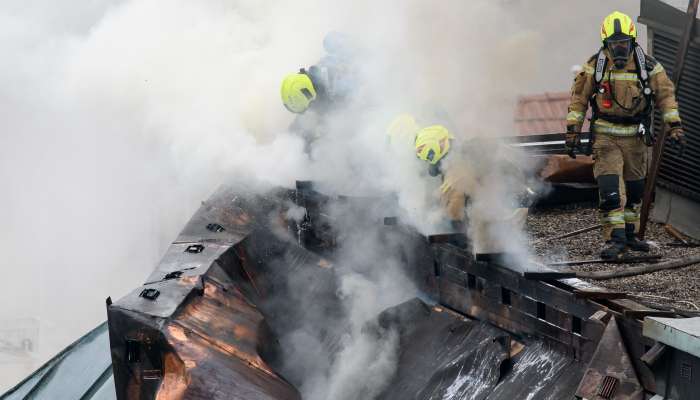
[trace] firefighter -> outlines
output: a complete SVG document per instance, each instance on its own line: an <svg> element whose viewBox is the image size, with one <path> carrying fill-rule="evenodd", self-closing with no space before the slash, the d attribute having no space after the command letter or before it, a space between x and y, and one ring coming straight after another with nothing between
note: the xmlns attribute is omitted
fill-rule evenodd
<svg viewBox="0 0 700 400"><path fill-rule="evenodd" d="M430 176L440 177L442 181L441 192L441 201L454 232L465 233L465 208L468 194L474 189L475 179L469 168L444 168L447 155L450 151L454 137L444 125L433 125L420 129L417 133L415 139L415 151L419 159L428 163L428 172ZM446 182L455 182L460 181L459 189ZM461 173L458 180L456 176L457 172Z"/></svg>
<svg viewBox="0 0 700 400"><path fill-rule="evenodd" d="M285 76L282 82L280 92L283 105L289 111L298 115L289 130L298 134L305 140L308 154L312 142L320 137L323 130L327 128L327 120L330 114L347 104L351 94L356 88L358 71L353 61L356 57L357 50L352 42L346 35L332 31L325 38L323 44L326 53L318 63L308 68L302 68L297 72Z"/></svg>
<svg viewBox="0 0 700 400"><path fill-rule="evenodd" d="M458 233L466 233L467 223L473 235L475 250L489 246L486 242L494 242L490 227L496 224L522 225L527 214L527 205L531 191L527 186L525 174L519 167L509 149L495 141L486 139L472 139L460 145L444 125L433 125L421 129L416 135L415 150L418 158L428 164L428 172L430 176L439 177L442 181L440 188L441 203L453 230ZM497 204L489 205L490 213L479 213L468 220L466 212L467 203L474 199L479 190L489 191L495 187L500 188L499 193L503 198L494 200ZM497 242L507 242L498 237ZM514 199L508 199L510 194Z"/></svg>
<svg viewBox="0 0 700 400"><path fill-rule="evenodd" d="M595 137L593 148L594 173L599 189L599 208L606 244L601 253L602 259L615 259L621 257L627 249L646 252L650 250L649 244L637 238L647 167L647 149L653 142L650 132L650 121L654 106L659 108L670 140L679 145L684 145L683 131L674 92L674 85L659 62L645 54L636 42L637 32L635 25L629 16L617 11L605 17L600 32L603 45L597 54L592 56L577 75L573 84L567 118L566 148L571 156L580 143L580 132L589 103L592 109L591 130Z"/></svg>

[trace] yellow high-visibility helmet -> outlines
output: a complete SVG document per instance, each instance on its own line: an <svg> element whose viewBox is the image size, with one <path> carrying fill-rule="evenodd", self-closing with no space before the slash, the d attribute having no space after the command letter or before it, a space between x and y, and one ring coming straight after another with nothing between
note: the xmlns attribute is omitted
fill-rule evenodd
<svg viewBox="0 0 700 400"><path fill-rule="evenodd" d="M634 23L631 17L619 11L615 11L607 16L604 20L601 26L601 39L604 41L616 35L625 35L635 39L637 36L637 31Z"/></svg>
<svg viewBox="0 0 700 400"><path fill-rule="evenodd" d="M317 93L310 78L306 73L300 72L301 73L289 74L283 79L281 87L281 96L284 106L290 111L294 113L302 113L308 109L312 101L316 99Z"/></svg>
<svg viewBox="0 0 700 400"><path fill-rule="evenodd" d="M450 140L454 138L444 126L440 125L434 125L423 128L417 133L415 145L416 153L421 160L426 161L433 165L437 164L450 150Z"/></svg>
<svg viewBox="0 0 700 400"><path fill-rule="evenodd" d="M416 121L415 117L409 114L401 114L393 119L387 128L386 132L390 143L405 143L414 144L417 133L420 129L420 127Z"/></svg>

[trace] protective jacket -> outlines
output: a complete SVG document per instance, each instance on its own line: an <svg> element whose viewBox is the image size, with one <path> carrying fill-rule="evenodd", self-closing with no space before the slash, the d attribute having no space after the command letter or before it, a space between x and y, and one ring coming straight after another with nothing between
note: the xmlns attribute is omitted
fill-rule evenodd
<svg viewBox="0 0 700 400"><path fill-rule="evenodd" d="M571 99L567 117L567 125L570 131L580 132L590 102L594 110L593 133L617 136L635 136L639 130L639 124L643 122L652 110L651 100L661 111L663 121L668 124L680 123L674 85L667 75L662 65L650 56L644 54L644 66L648 74L648 85L651 90L650 95L645 95L635 55L630 56L624 69L620 70L614 69L612 59L607 50L602 50L607 60L604 68L599 68L602 73L601 82L596 81L596 69L600 52L590 58L576 77L571 92Z"/></svg>
<svg viewBox="0 0 700 400"><path fill-rule="evenodd" d="M506 233L521 231L528 213L528 208L523 202L527 189L525 172L520 168L522 164L518 155L510 148L493 140L483 139L476 139L466 142L464 147L452 149L445 159L441 192L443 206L450 220L467 222L469 238L475 254L516 252L517 241ZM467 202L470 206L465 209Z"/></svg>
<svg viewBox="0 0 700 400"><path fill-rule="evenodd" d="M525 189L525 174L518 166L517 155L509 148L495 141L486 139L472 139L463 145L451 151L446 158L443 165L441 192L441 201L449 219L454 220L463 220L465 216L465 207L467 199L474 196L478 191L493 185L501 185L509 187L509 192L515 193ZM510 178L514 182L503 182L503 178Z"/></svg>

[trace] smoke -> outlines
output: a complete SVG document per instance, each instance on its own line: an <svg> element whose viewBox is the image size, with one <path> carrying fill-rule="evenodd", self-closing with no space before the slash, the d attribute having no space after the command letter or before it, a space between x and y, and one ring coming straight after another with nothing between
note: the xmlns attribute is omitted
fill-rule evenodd
<svg viewBox="0 0 700 400"><path fill-rule="evenodd" d="M400 242L400 237L391 234L380 222L387 208L379 202L368 199L366 202L337 204L324 210L324 215L332 221L338 244L331 256L332 266L320 270L314 262L305 268L297 268L287 277L285 289L277 291L263 306L275 331L280 337L282 360L279 371L296 386L306 400L321 400L325 399L354 400L374 398L385 389L397 368L399 337L395 328L383 328L376 318L385 310L419 295L418 291L406 273L406 260L411 258L411 250ZM291 262L285 256L273 270L283 270Z"/></svg>
<svg viewBox="0 0 700 400"><path fill-rule="evenodd" d="M202 199L223 182L251 181L267 185L291 185L296 178L327 181L329 191L348 194L395 195L402 209L402 218L424 232L437 230L441 217L434 180L420 179L421 167L413 157L388 157L383 129L396 112L440 108L451 118L458 139L511 134L511 115L518 93L568 89L570 65L583 62L594 50L598 20L609 11L605 1L574 5L540 1L408 1L331 3L314 0L219 0L206 2L151 0L90 1L5 0L0 15L0 96L1 100L0 177L4 185L0 203L0 247L7 272L0 291L0 321L33 316L41 321L41 337L33 368L104 319L104 297L119 298L143 281ZM302 153L303 142L286 130L293 117L279 104L279 81L283 75L320 58L323 38L331 29L348 33L362 50L359 62L364 79L349 107L332 120L326 135L313 150L313 163ZM411 285L391 274L355 273L343 278L342 293L354 333L343 348L367 351L341 351L326 387L346 389L348 380L389 376L395 361L392 334L374 342L360 332L372 315L412 294ZM384 265L380 244L370 244L350 254L371 254L375 264ZM2 375L0 392L30 371L18 370ZM370 361L362 358L377 350L382 355ZM349 256L352 265L370 265L372 260L361 263ZM372 305L364 301L382 293ZM542 15L559 17L550 23ZM632 10L637 2L623 2Z"/></svg>
<svg viewBox="0 0 700 400"><path fill-rule="evenodd" d="M104 300L109 295L116 299L141 284L197 207L221 182L246 180L288 185L303 173L302 141L284 132L291 118L278 103L278 78L295 65L317 56L319 45L293 49L285 32L284 15L302 17L286 3L158 1L144 1L55 3L44 1L3 3L0 19L0 44L5 55L0 62L0 95L3 99L0 174L4 184L0 210L3 264L11 278L2 281L0 321L33 316L40 320L41 337L31 367L2 375L1 389L15 383L45 360L105 319ZM306 25L297 32L320 43L324 26Z"/></svg>

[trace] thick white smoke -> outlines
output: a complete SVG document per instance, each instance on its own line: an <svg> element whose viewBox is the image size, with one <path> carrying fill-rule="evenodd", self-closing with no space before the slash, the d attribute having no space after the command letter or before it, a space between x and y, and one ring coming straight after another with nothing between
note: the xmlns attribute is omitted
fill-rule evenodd
<svg viewBox="0 0 700 400"><path fill-rule="evenodd" d="M595 51L598 21L609 11L609 3L598 0L578 5L544 0L408 1L374 2L363 0L339 4L314 0L222 0L199 2L182 0L92 1L5 0L0 9L0 125L0 180L4 185L0 199L0 249L5 277L0 285L0 322L29 316L41 320L39 349L31 369L104 319L104 297L118 298L142 282L202 199L223 181L249 180L286 185L299 178L322 179L344 192L395 192L419 228L426 231L438 217L430 208L434 184L414 180L415 160L386 158L383 129L396 112L414 110L430 103L444 108L453 119L458 137L510 134L512 110L518 93L568 89L569 65L582 62ZM278 89L282 75L313 63L322 55L321 40L331 29L348 33L365 51L360 62L368 75L357 104L364 102L363 119L349 112L337 122L338 132L315 150L315 162L310 164L302 153L302 141L285 131L293 117L280 105ZM0 375L0 392L30 371L11 367ZM626 0L619 8L636 15L636 1ZM343 365L338 376L353 376ZM376 282L369 282L368 296Z"/></svg>

